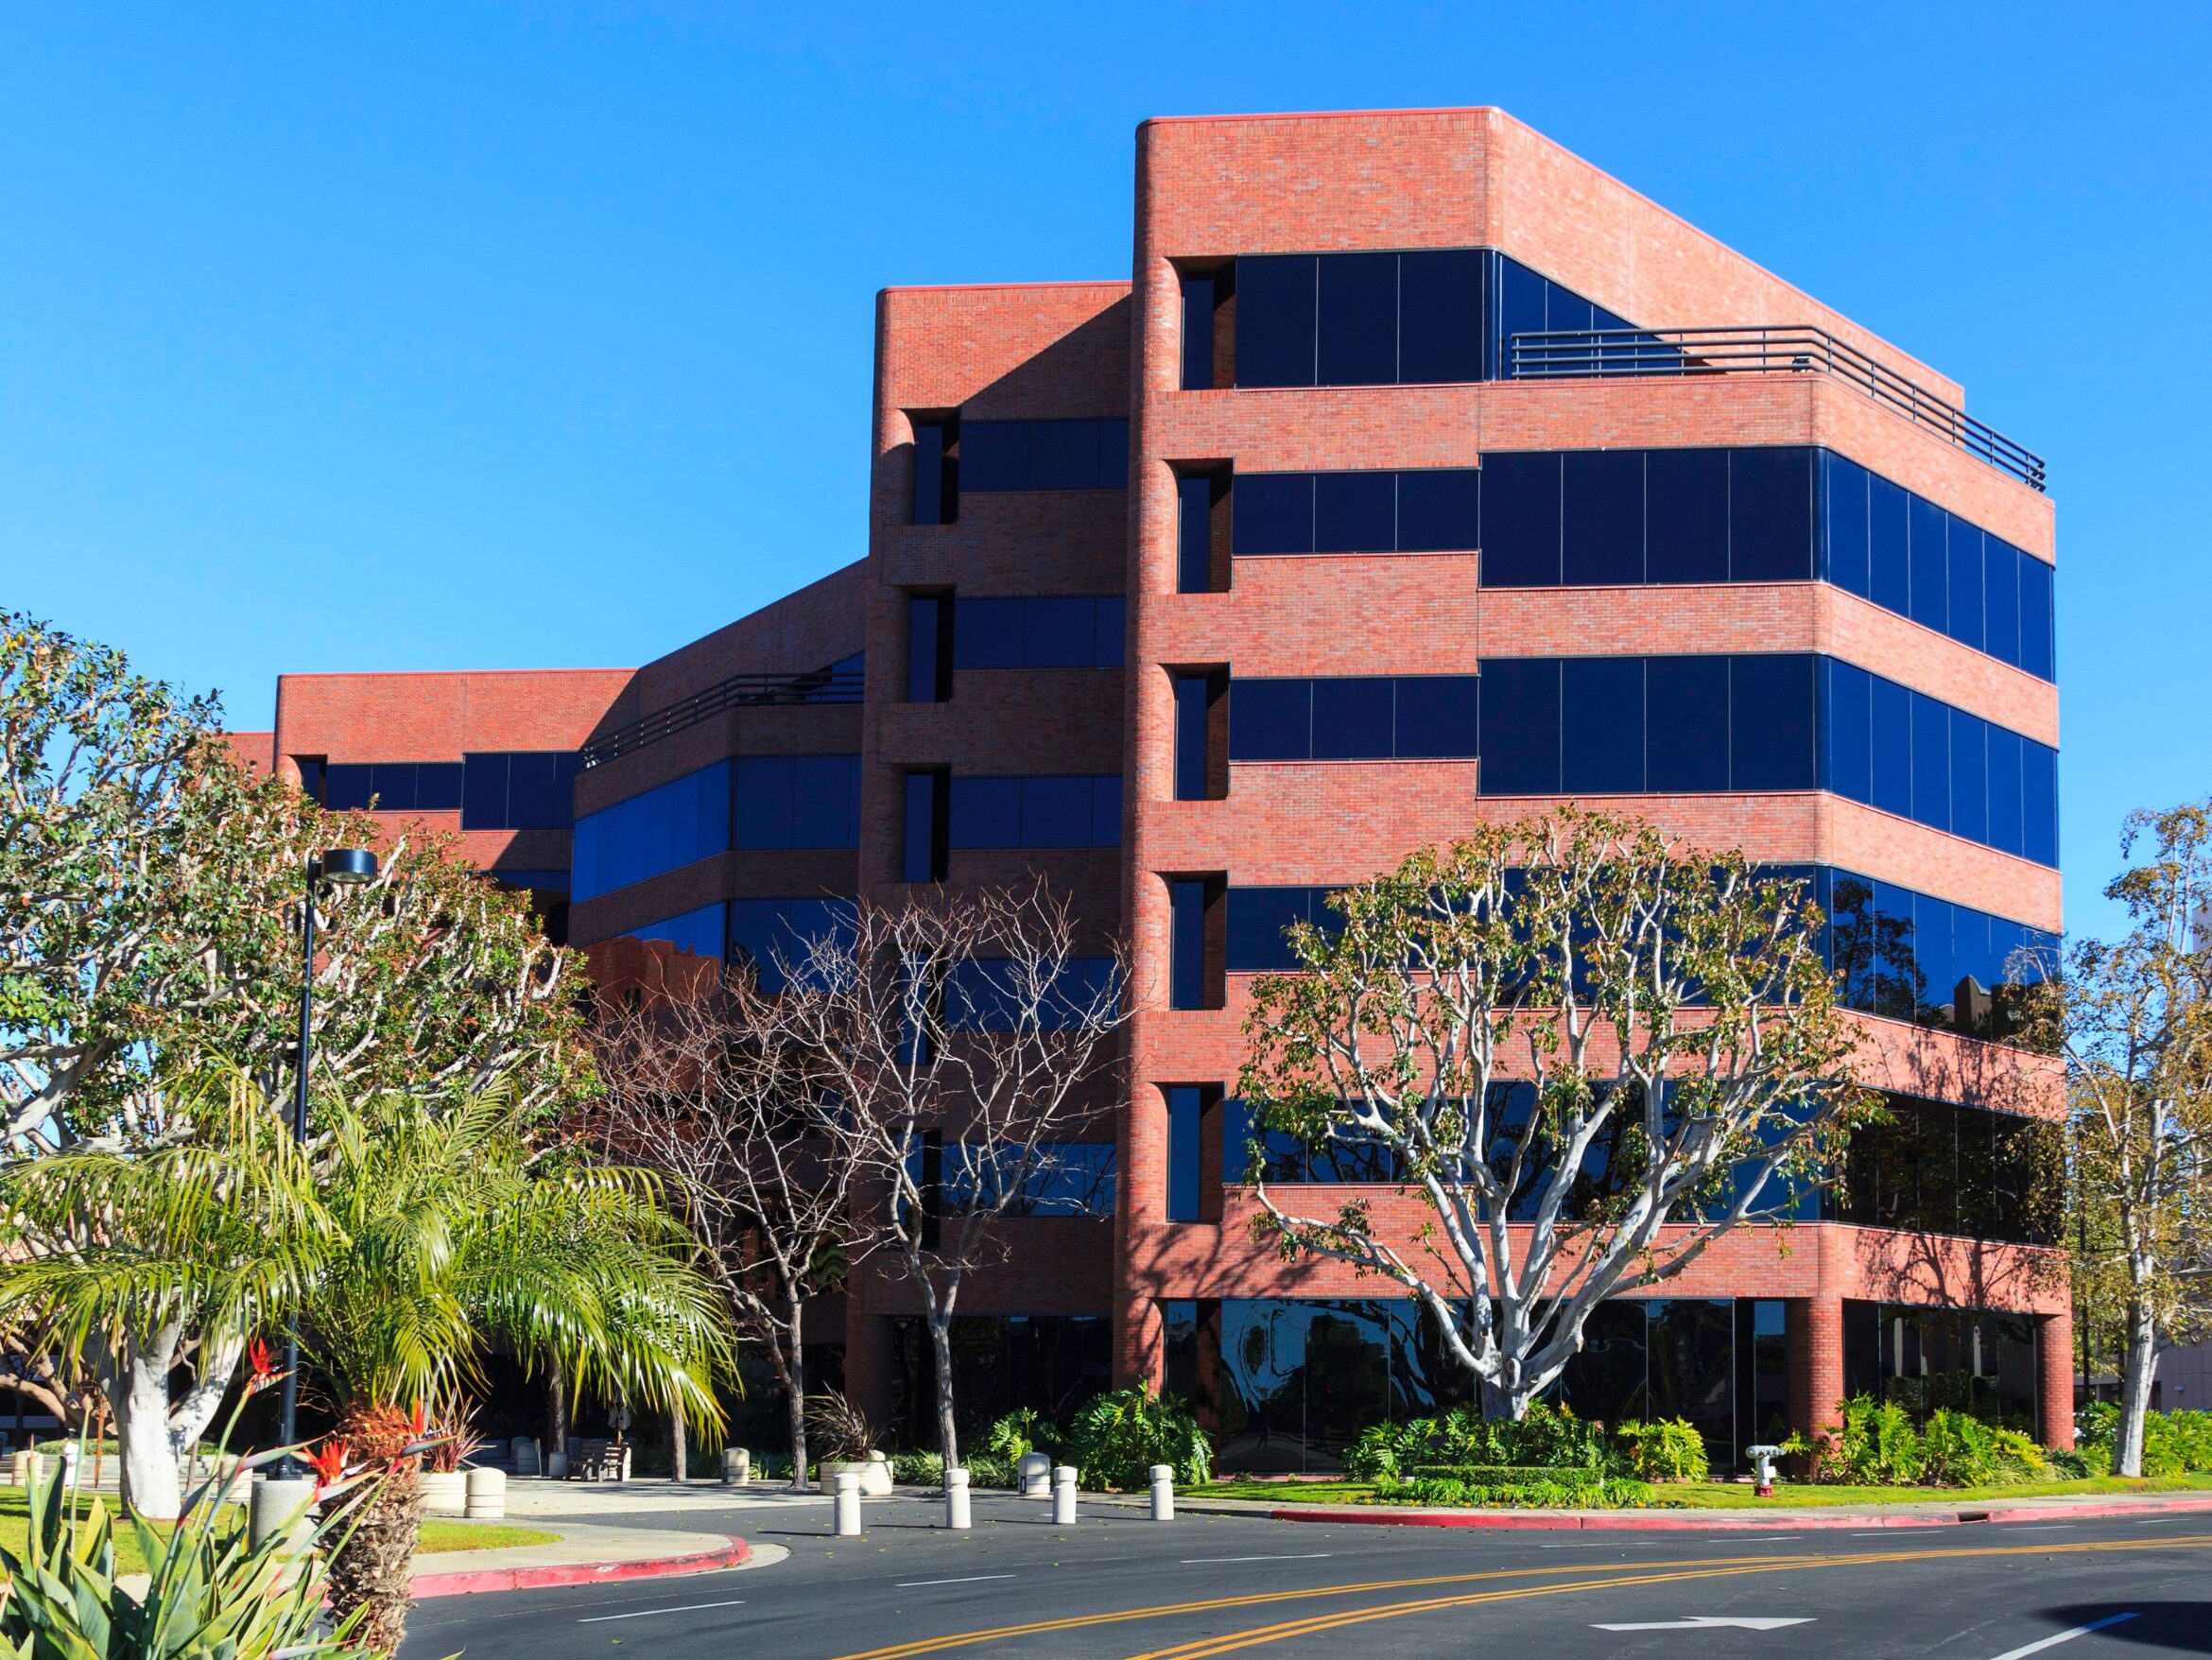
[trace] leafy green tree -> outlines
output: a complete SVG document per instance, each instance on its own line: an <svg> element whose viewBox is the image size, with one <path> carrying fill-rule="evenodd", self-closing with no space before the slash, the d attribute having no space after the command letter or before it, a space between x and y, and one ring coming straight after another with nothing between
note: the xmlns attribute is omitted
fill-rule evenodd
<svg viewBox="0 0 2212 1660"><path fill-rule="evenodd" d="M1290 930L1299 970L1255 980L1240 1090L1258 1128L1311 1151L1383 1172L1426 1206L1417 1231L1376 1219L1368 1197L1347 1200L1333 1216L1305 1214L1290 1189L1270 1184L1263 1143L1252 1148L1258 1226L1287 1256L1340 1260L1408 1289L1435 1320L1446 1351L1480 1383L1486 1411L1517 1420L1580 1348L1585 1320L1603 1297L1678 1276L1726 1233L1751 1220L1785 1221L1825 1176L1851 1124L1872 1109L1851 1080L1852 1037L1821 951L1821 916L1797 882L1759 876L1741 856L1677 847L1648 824L1565 809L1411 856L1395 872L1331 896L1332 925Z"/></svg>
<svg viewBox="0 0 2212 1660"><path fill-rule="evenodd" d="M2160 1341L2186 1342L2212 1328L2212 1245L2203 1219L2212 1212L2212 802L2130 815L2121 839L2122 858L2134 860L2104 891L2125 908L2131 926L2118 941L2077 940L2029 1005L2032 1035L2063 1054L2067 1074L2076 1273L2083 1283L2106 1292L2120 1314L2121 1413L2111 1445L2115 1475L2142 1474L2145 1425Z"/></svg>

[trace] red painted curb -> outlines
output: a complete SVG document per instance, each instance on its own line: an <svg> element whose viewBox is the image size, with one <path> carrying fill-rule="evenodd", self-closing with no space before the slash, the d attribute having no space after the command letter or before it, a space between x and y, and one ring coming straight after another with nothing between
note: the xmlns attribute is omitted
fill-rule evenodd
<svg viewBox="0 0 2212 1660"><path fill-rule="evenodd" d="M1361 1508L1279 1508L1267 1512L1268 1518L1281 1521L1517 1530L1704 1531L1708 1530L1790 1531L1887 1528L1909 1529L2060 1519L2084 1519L2212 1512L2212 1497L2078 1506L2025 1504L2002 1508L1964 1509L1947 1514L1841 1513L1831 1515L1743 1516L1712 1512L1662 1516L1633 1516L1617 1513L1384 1512Z"/></svg>
<svg viewBox="0 0 2212 1660"><path fill-rule="evenodd" d="M751 1558L750 1545L737 1535L728 1535L729 1545L720 1548L677 1556L599 1564L564 1564L498 1569L464 1570L423 1575L411 1579L408 1589L414 1600L483 1592L499 1592L691 1574L741 1565Z"/></svg>

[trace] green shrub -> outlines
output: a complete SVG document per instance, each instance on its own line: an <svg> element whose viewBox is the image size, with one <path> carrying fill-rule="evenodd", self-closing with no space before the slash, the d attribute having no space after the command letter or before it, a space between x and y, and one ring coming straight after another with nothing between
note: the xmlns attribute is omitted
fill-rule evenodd
<svg viewBox="0 0 2212 1660"><path fill-rule="evenodd" d="M2149 1478L2194 1473L2212 1473L2212 1412L2190 1410L2169 1413L2152 1410L2145 1413L2142 1474ZM2113 1448L2119 1433L2120 1409L2117 1402L2096 1402L2083 1409L2079 1423L2079 1439L2083 1454L2096 1461L2098 1474L2109 1471Z"/></svg>
<svg viewBox="0 0 2212 1660"><path fill-rule="evenodd" d="M894 1480L902 1484L916 1485L943 1486L944 1464L942 1453L934 1451L908 1451L892 1454L891 1461ZM975 1477L971 1468L971 1482Z"/></svg>
<svg viewBox="0 0 2212 1660"><path fill-rule="evenodd" d="M1186 1405L1178 1399L1156 1394L1145 1384L1098 1395L1077 1413L1062 1440L1062 1454L1080 1471L1084 1485L1131 1491L1147 1485L1152 1465L1170 1465L1180 1485L1208 1480L1213 1454L1209 1440Z"/></svg>
<svg viewBox="0 0 2212 1660"><path fill-rule="evenodd" d="M1441 1475L1385 1479L1376 1483L1374 1502L1517 1509L1609 1509L1650 1505L1654 1496L1649 1484L1635 1479L1568 1469L1549 1469L1531 1479L1501 1481L1470 1480Z"/></svg>
<svg viewBox="0 0 2212 1660"><path fill-rule="evenodd" d="M965 1457L964 1463L969 1472L972 1487L1011 1488L1014 1483L1014 1467L1006 1461L985 1453Z"/></svg>
<svg viewBox="0 0 2212 1660"><path fill-rule="evenodd" d="M1702 1436L1690 1423L1679 1417L1662 1421L1631 1420L1618 1426L1615 1433L1628 1466L1643 1480L1703 1480L1709 1473L1708 1457Z"/></svg>
<svg viewBox="0 0 2212 1660"><path fill-rule="evenodd" d="M1822 1478L1875 1485L1912 1484L1921 1478L1924 1458L1921 1437L1905 1408L1893 1402L1879 1402L1862 1392L1840 1403L1841 1425L1829 1443L1828 1456L1822 1460Z"/></svg>
<svg viewBox="0 0 2212 1660"><path fill-rule="evenodd" d="M1023 1408L1006 1414L987 1428L974 1450L1014 1466L1022 1456L1034 1450L1056 1456L1061 1450L1062 1438L1054 1424L1031 1408Z"/></svg>
<svg viewBox="0 0 2212 1660"><path fill-rule="evenodd" d="M1372 1427L1358 1437L1343 1460L1346 1474L1356 1479L1375 1480L1422 1465L1440 1464L1608 1471L1623 1468L1623 1461L1599 1424L1579 1419L1566 1409L1537 1401L1520 1421L1486 1419L1473 1407L1458 1407L1441 1416Z"/></svg>
<svg viewBox="0 0 2212 1660"><path fill-rule="evenodd" d="M1353 1479L1371 1481L1397 1475L1406 1461L1426 1455L1426 1444L1438 1421L1431 1418L1374 1425L1362 1431L1341 1460L1345 1475Z"/></svg>

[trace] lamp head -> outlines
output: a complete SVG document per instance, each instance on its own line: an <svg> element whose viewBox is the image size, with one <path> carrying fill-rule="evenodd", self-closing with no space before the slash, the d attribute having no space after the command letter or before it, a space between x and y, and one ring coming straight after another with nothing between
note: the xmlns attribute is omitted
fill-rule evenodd
<svg viewBox="0 0 2212 1660"><path fill-rule="evenodd" d="M367 883L376 876L379 863L374 853L364 849L335 849L323 852L317 862L320 879L338 885L351 886Z"/></svg>

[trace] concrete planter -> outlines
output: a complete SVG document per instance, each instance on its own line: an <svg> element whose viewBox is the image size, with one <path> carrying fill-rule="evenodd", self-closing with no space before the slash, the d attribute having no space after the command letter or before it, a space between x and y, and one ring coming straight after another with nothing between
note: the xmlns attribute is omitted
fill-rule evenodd
<svg viewBox="0 0 2212 1660"><path fill-rule="evenodd" d="M737 1446L724 1446L721 1457L721 1481L726 1486L745 1486L749 1484L751 1472L751 1457L749 1448Z"/></svg>
<svg viewBox="0 0 2212 1660"><path fill-rule="evenodd" d="M425 1471L421 1474L419 1483L425 1513L459 1516L466 1513L466 1473L458 1470L449 1472Z"/></svg>
<svg viewBox="0 0 2212 1660"><path fill-rule="evenodd" d="M892 1470L888 1459L881 1453L873 1453L866 1461L822 1461L818 1467L818 1490L824 1492L835 1492L835 1478L838 1474L851 1473L859 1477L859 1491L864 1496L876 1497L890 1496L893 1490Z"/></svg>

